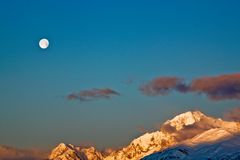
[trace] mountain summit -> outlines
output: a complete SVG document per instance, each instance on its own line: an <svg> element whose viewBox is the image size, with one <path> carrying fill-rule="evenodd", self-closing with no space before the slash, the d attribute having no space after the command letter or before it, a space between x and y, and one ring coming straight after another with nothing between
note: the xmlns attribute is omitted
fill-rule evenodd
<svg viewBox="0 0 240 160"><path fill-rule="evenodd" d="M203 119L201 118L207 117L204 114L199 111L196 111L192 112L188 111L188 112L180 114L181 115L178 115L172 119L165 122L164 124L170 124L170 126L175 127L175 128L177 131L182 129L185 126L191 125Z"/></svg>
<svg viewBox="0 0 240 160"><path fill-rule="evenodd" d="M151 133L147 133L135 139L127 146L119 150L113 151L107 155L105 155L94 148L93 147L87 148L76 147L70 144L68 145L62 143L53 150L49 157L50 160L137 160L141 159L146 160L173 159L196 159L193 157L202 157L202 159L207 158L213 159L221 153L221 157L237 160L240 156L240 122L229 122L207 116L199 111L189 111L176 116L172 119L164 122L160 130Z"/></svg>

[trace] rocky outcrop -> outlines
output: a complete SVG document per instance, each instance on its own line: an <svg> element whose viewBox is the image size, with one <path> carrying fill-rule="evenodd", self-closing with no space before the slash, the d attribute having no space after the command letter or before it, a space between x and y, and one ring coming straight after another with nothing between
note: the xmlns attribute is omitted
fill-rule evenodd
<svg viewBox="0 0 240 160"><path fill-rule="evenodd" d="M61 143L52 151L49 157L49 160L102 160L103 158L102 154L95 149L94 147L86 148L76 147L70 144L67 145L63 143Z"/></svg>

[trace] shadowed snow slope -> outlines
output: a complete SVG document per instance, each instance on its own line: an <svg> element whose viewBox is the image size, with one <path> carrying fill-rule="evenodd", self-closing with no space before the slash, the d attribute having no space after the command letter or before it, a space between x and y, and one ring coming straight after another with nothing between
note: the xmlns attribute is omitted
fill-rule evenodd
<svg viewBox="0 0 240 160"><path fill-rule="evenodd" d="M213 143L204 143L191 147L182 145L168 149L164 150L160 152L149 155L142 159L143 160L194 160L239 160L240 158L240 136L235 136L231 138L221 141L220 141Z"/></svg>

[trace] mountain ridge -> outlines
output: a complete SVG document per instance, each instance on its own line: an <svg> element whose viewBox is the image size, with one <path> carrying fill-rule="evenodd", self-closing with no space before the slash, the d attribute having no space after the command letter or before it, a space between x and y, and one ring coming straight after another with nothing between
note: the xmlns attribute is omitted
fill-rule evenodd
<svg viewBox="0 0 240 160"><path fill-rule="evenodd" d="M0 160L41 160L45 159L52 160L141 160L158 160L163 158L168 159L176 159L178 158L183 160L196 159L194 156L205 158L217 159L227 159L240 160L240 152L235 150L240 150L240 122L229 121L225 121L219 118L215 118L206 115L199 111L187 111L189 112L182 113L164 122L159 130L152 132L148 132L134 139L126 146L117 150L109 149L105 151L99 151L93 147L81 147L70 144L61 143L53 149L47 158L47 154L42 152L31 150L25 150L17 149L5 146L0 146ZM212 152L208 152L209 149ZM212 154L217 153L219 154Z"/></svg>
<svg viewBox="0 0 240 160"><path fill-rule="evenodd" d="M51 156L55 154L53 150L49 157L50 160L111 160L137 160L142 159L156 153L181 145L187 146L191 148L200 144L209 143L209 144L221 141L235 136L240 133L240 122L231 122L225 121L208 116L199 111L189 111L184 113L180 114L169 120L163 123L162 127L158 130L154 132L148 133L148 132L139 137L134 139L130 144L123 148L116 151L113 151L106 155L98 151L92 146L92 152L89 152L89 148L85 148L85 152L83 152L84 148L71 146L69 152L67 149L67 152L57 156ZM69 153L76 155L75 159L69 159ZM180 149L180 153L184 154L184 149Z"/></svg>

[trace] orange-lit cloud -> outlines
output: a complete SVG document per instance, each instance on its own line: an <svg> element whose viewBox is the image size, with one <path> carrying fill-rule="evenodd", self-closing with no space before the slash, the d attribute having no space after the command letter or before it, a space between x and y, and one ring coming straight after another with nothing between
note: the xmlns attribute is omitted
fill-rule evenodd
<svg viewBox="0 0 240 160"><path fill-rule="evenodd" d="M108 88L103 88L105 89L97 89L83 90L77 93L72 93L67 96L68 101L69 100L73 100L88 101L104 98L107 99L111 98L112 96L121 95L118 92Z"/></svg>
<svg viewBox="0 0 240 160"><path fill-rule="evenodd" d="M234 108L231 110L225 113L224 116L225 119L235 121L239 121L240 123L240 107L235 107L237 108Z"/></svg>
<svg viewBox="0 0 240 160"><path fill-rule="evenodd" d="M0 146L0 160L42 160L47 158L48 152L35 149L30 150L20 149L15 148L6 146Z"/></svg>
<svg viewBox="0 0 240 160"><path fill-rule="evenodd" d="M159 77L143 85L139 88L142 93L149 96L164 95L166 95L170 93L171 91L176 90L180 92L187 92L188 90L188 86L184 84L184 82L182 78L174 77Z"/></svg>

